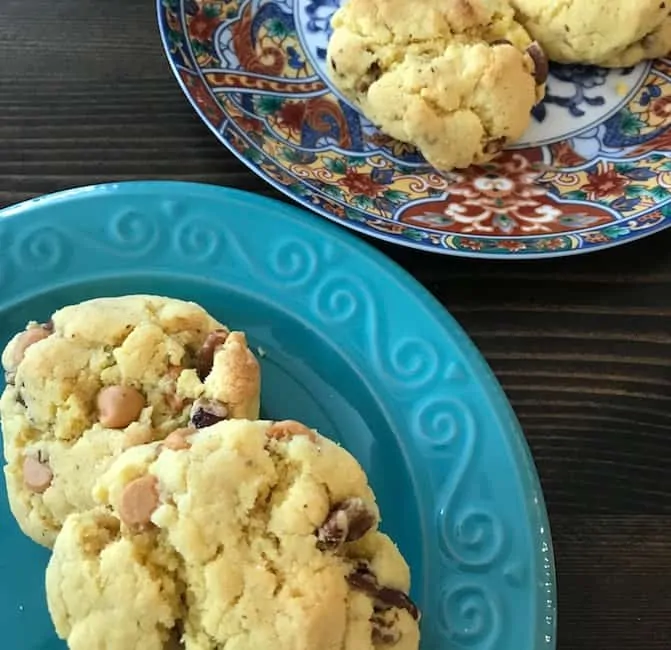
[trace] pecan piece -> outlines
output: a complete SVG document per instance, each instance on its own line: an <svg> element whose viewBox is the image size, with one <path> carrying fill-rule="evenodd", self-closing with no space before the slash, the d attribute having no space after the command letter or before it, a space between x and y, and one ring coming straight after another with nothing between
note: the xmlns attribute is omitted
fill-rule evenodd
<svg viewBox="0 0 671 650"><path fill-rule="evenodd" d="M537 85L541 85L545 83L549 74L549 61L543 49L537 41L533 41L527 48L526 51L534 62L534 78Z"/></svg>
<svg viewBox="0 0 671 650"><path fill-rule="evenodd" d="M317 531L318 545L321 550L336 550L345 543L355 541L363 537L377 522L377 518L367 507L362 498L353 497L344 500L333 507L324 523Z"/></svg>
<svg viewBox="0 0 671 650"><path fill-rule="evenodd" d="M197 354L196 363L196 371L201 381L204 381L211 371L213 366L215 352L217 348L224 344L230 333L229 329L224 328L215 330L209 334Z"/></svg>
<svg viewBox="0 0 671 650"><path fill-rule="evenodd" d="M317 442L317 437L314 431L298 421L292 420L275 421L267 431L267 436L276 440L290 439L296 436L307 436L311 442Z"/></svg>
<svg viewBox="0 0 671 650"><path fill-rule="evenodd" d="M399 590L379 585L376 577L370 570L367 565L361 563L348 575L347 580L351 587L367 594L375 601L375 605L378 609L383 611L390 608L405 609L417 621L420 617L420 613L417 607L411 600L408 595Z"/></svg>
<svg viewBox="0 0 671 650"><path fill-rule="evenodd" d="M202 398L196 401L192 407L190 415L190 423L192 427L199 429L211 426L227 418L229 414L229 411L225 404L214 400L209 400Z"/></svg>

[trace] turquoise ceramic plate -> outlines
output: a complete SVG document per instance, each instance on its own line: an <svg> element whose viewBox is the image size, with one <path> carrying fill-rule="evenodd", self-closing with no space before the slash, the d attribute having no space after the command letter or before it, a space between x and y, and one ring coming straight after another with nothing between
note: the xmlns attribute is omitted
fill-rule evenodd
<svg viewBox="0 0 671 650"><path fill-rule="evenodd" d="M301 419L345 445L363 463L378 496L386 530L396 539L413 569L413 596L423 610L423 650L552 650L555 642L555 583L548 521L536 472L520 428L495 378L461 329L424 290L383 256L333 225L309 218L297 208L232 190L180 183L134 183L79 189L32 201L0 212L0 346L29 319L45 320L58 306L97 296L145 291L195 300L232 326L248 331L252 345L262 352L264 417ZM63 647L54 636L45 605L42 574L49 554L23 537L8 512L4 487L0 488L0 626L4 648L20 650L55 650Z"/></svg>

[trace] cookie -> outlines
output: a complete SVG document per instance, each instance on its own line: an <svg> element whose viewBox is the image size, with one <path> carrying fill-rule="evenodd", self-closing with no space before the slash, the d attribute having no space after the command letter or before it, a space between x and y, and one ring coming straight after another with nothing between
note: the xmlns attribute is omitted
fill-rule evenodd
<svg viewBox="0 0 671 650"><path fill-rule="evenodd" d="M333 32L327 51L327 72L335 86L383 132L398 140L415 145L431 165L443 172L490 160L507 144L520 138L530 123L532 109L543 97L548 64L543 51L514 19L512 7L503 0L349 0L332 17Z"/></svg>
<svg viewBox="0 0 671 650"><path fill-rule="evenodd" d="M348 452L300 423L230 420L196 431L179 431L164 442L130 448L115 461L93 490L100 508L69 516L57 541L46 574L47 600L56 631L72 650L104 647L108 650L159 649L170 640L189 649L284 650L417 650L419 642L418 611L408 596L410 578L408 566L392 541L378 530L379 510L362 468Z"/></svg>
<svg viewBox="0 0 671 650"><path fill-rule="evenodd" d="M545 50L550 59L562 63L591 64L608 67L632 66L646 59L664 56L671 51L671 2L654 0L511 0L516 12L516 17Z"/></svg>
<svg viewBox="0 0 671 650"><path fill-rule="evenodd" d="M101 473L126 447L161 439L176 428L190 424L205 426L224 417L258 418L260 382L258 362L248 348L243 332L231 332L196 304L148 295L93 300L61 309L45 324L33 323L11 340L1 356L7 384L0 401L6 480L11 509L23 532L36 541L50 547L68 514L92 508L91 488Z"/></svg>

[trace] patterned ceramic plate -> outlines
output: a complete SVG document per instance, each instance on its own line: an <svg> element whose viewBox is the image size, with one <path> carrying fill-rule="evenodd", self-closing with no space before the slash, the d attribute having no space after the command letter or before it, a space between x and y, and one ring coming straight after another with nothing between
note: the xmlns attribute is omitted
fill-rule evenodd
<svg viewBox="0 0 671 650"><path fill-rule="evenodd" d="M196 300L222 321L247 332L262 366L262 417L275 419L296 418L316 427L351 451L362 464L377 495L385 530L396 540L413 570L413 596L422 610L422 650L553 650L555 646L555 581L550 533L539 481L522 432L496 379L459 326L421 286L376 250L323 220L309 219L295 206L228 189L184 183L124 183L69 191L0 211L0 347L30 319L46 320L56 307L98 296L145 292ZM44 570L49 554L22 535L9 512L3 481L0 477L0 637L2 650L62 650L54 634L44 602Z"/></svg>
<svg viewBox="0 0 671 650"><path fill-rule="evenodd" d="M627 69L609 71L581 66L552 66L545 101L534 110L532 125L523 139L494 162L443 177L430 169L413 148L383 136L334 90L325 74L325 53L330 31L330 19L341 0L158 0L159 19L165 47L179 82L203 120L226 145L263 178L305 206L344 225L387 240L431 251L473 256L528 257L570 254L612 246L664 229L671 221L671 59L660 60Z"/></svg>

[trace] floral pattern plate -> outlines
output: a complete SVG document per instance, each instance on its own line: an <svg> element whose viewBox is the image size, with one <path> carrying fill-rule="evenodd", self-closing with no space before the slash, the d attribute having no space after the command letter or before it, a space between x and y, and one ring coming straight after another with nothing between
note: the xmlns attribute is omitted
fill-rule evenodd
<svg viewBox="0 0 671 650"><path fill-rule="evenodd" d="M671 219L671 58L613 71L583 66L552 66L545 101L536 107L527 135L494 162L447 175L438 175L413 148L384 136L333 88L325 73L325 54L330 32L330 19L342 0L157 0L160 27L164 45L176 77L199 115L223 143L260 176L304 206L343 225L392 242L441 253L500 258L525 258L563 255L610 247L667 228Z"/></svg>

